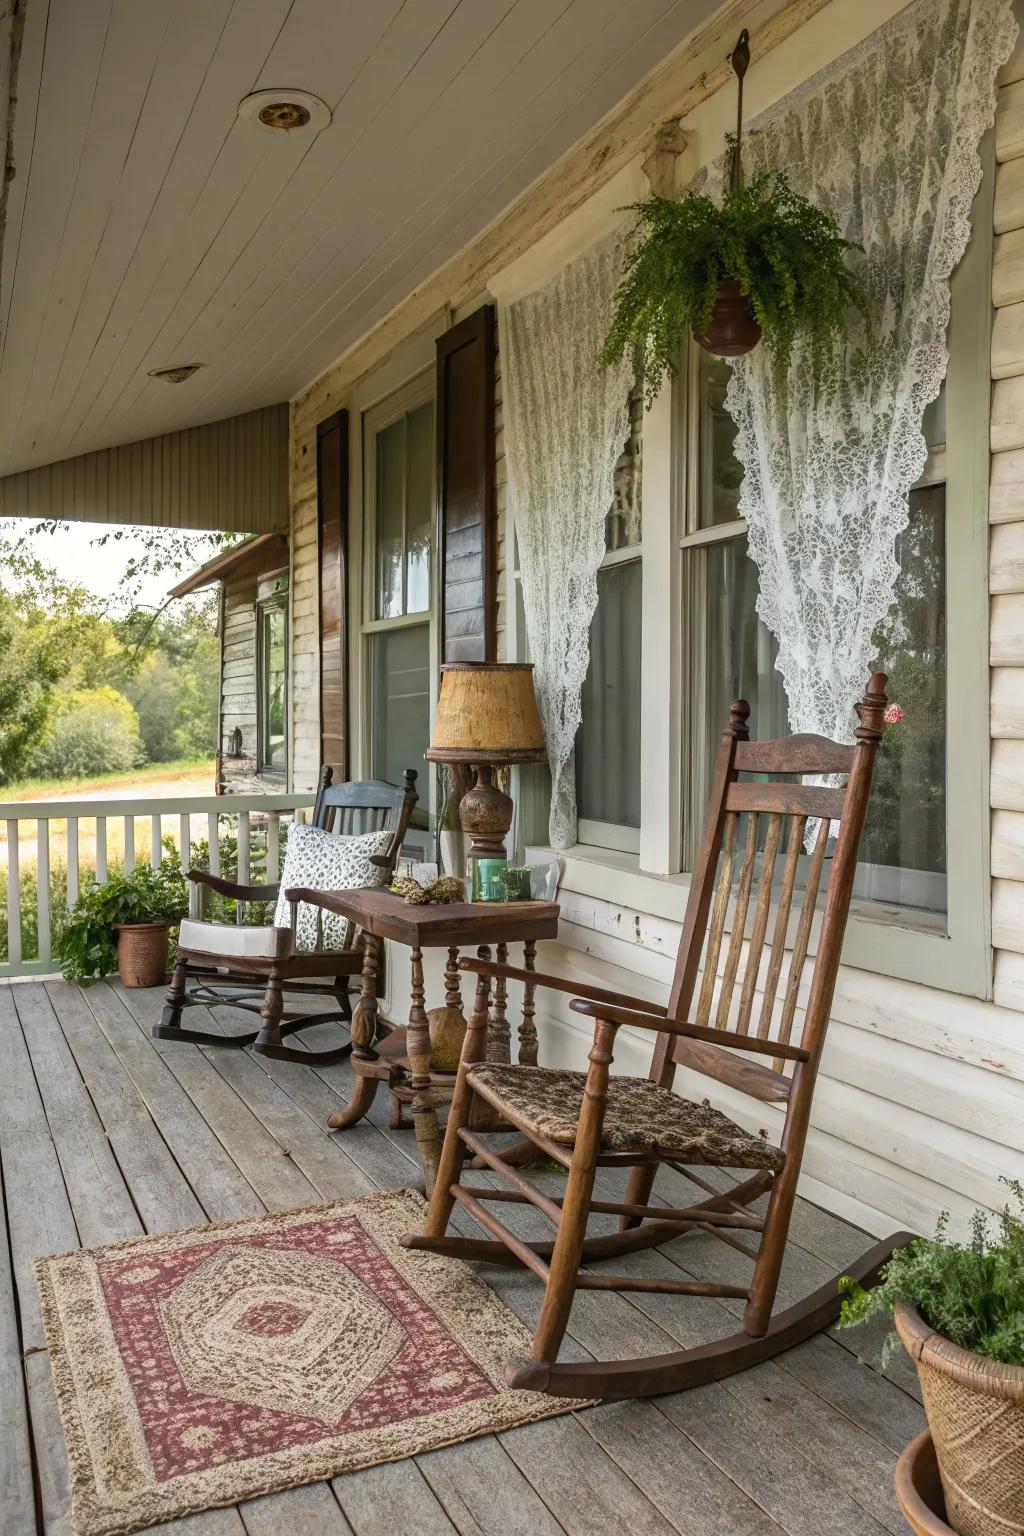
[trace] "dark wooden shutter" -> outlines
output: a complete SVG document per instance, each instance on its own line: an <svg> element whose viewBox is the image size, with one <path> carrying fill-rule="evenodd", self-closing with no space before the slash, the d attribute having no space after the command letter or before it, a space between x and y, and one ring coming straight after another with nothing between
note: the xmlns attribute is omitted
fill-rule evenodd
<svg viewBox="0 0 1024 1536"><path fill-rule="evenodd" d="M496 653L496 550L494 464L494 308L487 304L437 339L437 481L441 592L442 659L446 661L493 661Z"/></svg>
<svg viewBox="0 0 1024 1536"><path fill-rule="evenodd" d="M330 765L337 781L348 778L347 695L347 601L348 491L348 411L341 410L317 425L318 558L320 631L320 704L321 766Z"/></svg>

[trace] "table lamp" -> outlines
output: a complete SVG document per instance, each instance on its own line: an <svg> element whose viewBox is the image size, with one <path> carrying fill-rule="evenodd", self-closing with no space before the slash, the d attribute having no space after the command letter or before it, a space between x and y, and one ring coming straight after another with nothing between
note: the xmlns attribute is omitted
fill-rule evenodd
<svg viewBox="0 0 1024 1536"><path fill-rule="evenodd" d="M493 783L494 767L546 761L544 737L533 685L533 665L529 663L450 663L442 665L440 691L431 744L424 757L431 762L469 765L474 769L475 781L459 803L460 823L468 841L467 857L483 873L483 861L506 862L505 837L511 825L514 802Z"/></svg>

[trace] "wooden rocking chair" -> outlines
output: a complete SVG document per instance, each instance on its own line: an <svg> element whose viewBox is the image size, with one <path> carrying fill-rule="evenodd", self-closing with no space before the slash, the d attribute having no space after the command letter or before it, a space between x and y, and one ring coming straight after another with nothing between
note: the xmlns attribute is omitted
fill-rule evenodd
<svg viewBox="0 0 1024 1536"><path fill-rule="evenodd" d="M807 1133L814 1086L827 1028L886 700L884 674L875 674L857 711L856 747L808 735L751 743L746 701L735 702L715 760L707 819L689 894L668 1008L536 972L535 983L575 995L570 1007L596 1019L589 1071L584 1073L486 1063L484 1057L491 978L524 979L515 968L469 959L460 963L479 978L425 1232L403 1239L408 1246L464 1258L526 1265L545 1283L531 1361L508 1372L512 1386L569 1397L621 1399L687 1388L732 1374L785 1350L835 1320L840 1304L835 1280L781 1314L772 1314ZM575 1293L583 1288L736 1298L746 1301L741 1331L719 1341L658 1357L582 1364L556 1361ZM579 1266L661 1244L700 1229L738 1246L729 1229L759 1236L750 1286L610 1275ZM680 1064L765 1102L786 1106L780 1146L735 1125L712 1107L671 1091ZM658 1032L649 1079L608 1076L616 1033L622 1025ZM554 1242L527 1244L486 1208L490 1200L528 1202L544 1213L556 1229ZM798 1045L791 1042L832 823L841 826L830 869ZM707 1198L681 1209L651 1203L656 1172L665 1163L708 1192ZM524 1144L568 1169L564 1198L552 1200L520 1172ZM472 1129L495 1111L528 1138L505 1157ZM632 1169L624 1201L593 1200L596 1169L626 1165ZM848 1270L865 1285L909 1234L900 1233L873 1248ZM460 1180L469 1153L513 1185L512 1190L469 1187ZM445 1234L456 1201L490 1234L490 1239L465 1239ZM694 1163L746 1170L743 1180L723 1194L691 1169ZM791 942L788 932L806 831L818 819ZM589 1211L620 1215L616 1234L586 1238ZM776 775L849 775L845 788L780 780ZM782 1001L776 1009L788 941L793 947ZM748 1208L767 1192L764 1218ZM747 960L735 1001L746 934ZM763 952L774 907L766 967Z"/></svg>
<svg viewBox="0 0 1024 1536"><path fill-rule="evenodd" d="M307 1027L330 1022L351 1025L350 982L362 975L363 949L296 951L292 929L187 920L181 926L171 985L159 1024L153 1027L154 1037L224 1047L248 1047L274 1059L331 1064L346 1058L352 1050L351 1039L335 1049L313 1052L283 1045L283 1038ZM370 858L390 880L417 801L415 770L406 770L401 788L381 781L354 781L334 784L331 767L322 769L311 822L316 828L344 835L390 830L393 834L385 852ZM261 1029L230 1036L181 1026L182 1011L192 1006L227 1006L260 1015ZM189 879L197 889L207 888L238 902L276 903L281 885L243 886L202 870L189 870ZM337 1010L314 1012L285 1010L284 992L302 997L334 997Z"/></svg>

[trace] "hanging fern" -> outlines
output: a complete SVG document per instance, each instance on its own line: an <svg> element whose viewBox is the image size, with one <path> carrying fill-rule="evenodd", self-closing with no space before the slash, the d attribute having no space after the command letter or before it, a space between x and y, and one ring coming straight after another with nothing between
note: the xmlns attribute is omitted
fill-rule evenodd
<svg viewBox="0 0 1024 1536"><path fill-rule="evenodd" d="M802 332L810 339L814 366L846 330L848 309L864 307L861 279L847 265L848 252L859 248L842 238L833 218L792 191L784 173L765 172L726 193L721 206L702 193L672 200L653 194L630 209L638 216L634 239L615 298L613 318L602 351L602 361L608 366L631 354L646 383L649 404L678 362L685 337L707 330L720 284L738 280L763 333L765 342L780 365L788 364L796 337Z"/></svg>

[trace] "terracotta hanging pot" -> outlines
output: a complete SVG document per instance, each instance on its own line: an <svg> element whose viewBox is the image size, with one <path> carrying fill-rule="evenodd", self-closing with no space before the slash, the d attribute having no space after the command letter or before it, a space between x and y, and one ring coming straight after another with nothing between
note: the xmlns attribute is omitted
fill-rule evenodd
<svg viewBox="0 0 1024 1536"><path fill-rule="evenodd" d="M718 356L734 357L749 353L760 341L762 333L751 307L748 296L744 294L739 281L728 281L720 284L709 324L704 333L695 335L695 339L703 349Z"/></svg>

